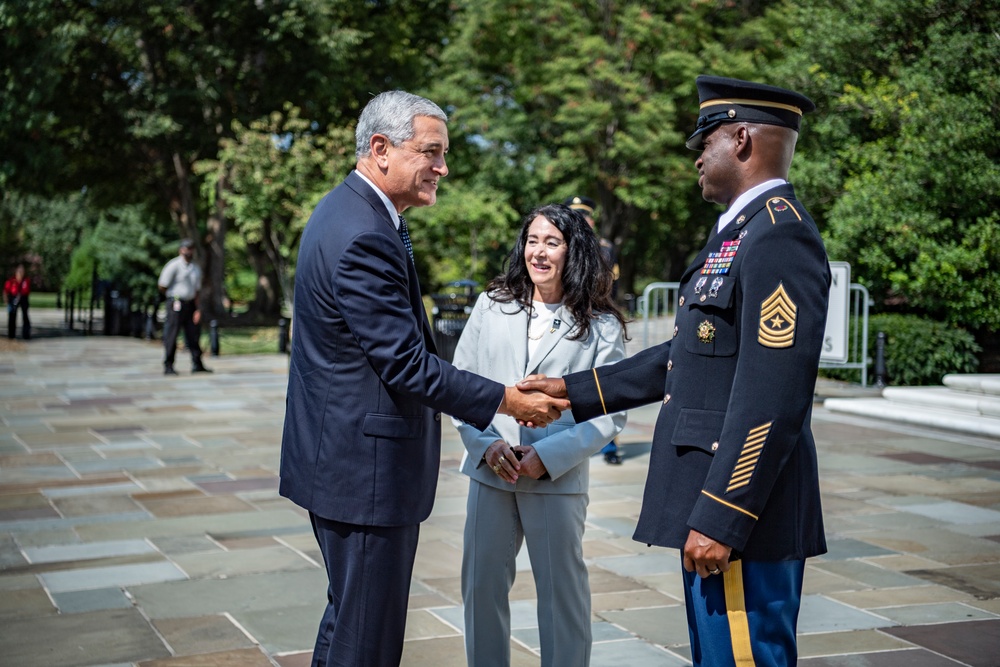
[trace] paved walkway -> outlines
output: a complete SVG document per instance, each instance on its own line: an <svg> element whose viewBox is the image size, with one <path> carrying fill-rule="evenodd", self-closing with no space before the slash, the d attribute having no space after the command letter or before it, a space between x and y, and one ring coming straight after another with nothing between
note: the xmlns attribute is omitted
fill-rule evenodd
<svg viewBox="0 0 1000 667"><path fill-rule="evenodd" d="M3 341L0 361L0 664L15 667L291 667L307 664L326 589L319 555L305 515L275 493L288 359L281 355L209 358L213 375L163 377L159 344L127 338L41 336L27 343ZM1000 441L899 427L819 410L815 414L830 553L808 562L799 631L804 667L983 667L1000 665ZM689 664L677 552L635 543L630 539L639 508L656 406L633 411L623 438L626 462L618 467L594 460L585 548L593 591L594 667L639 667ZM467 480L457 471L463 447L447 425L435 513L422 527L412 592L403 664L409 667L464 666L459 571ZM525 556L513 591L514 666L538 665L534 589Z"/></svg>

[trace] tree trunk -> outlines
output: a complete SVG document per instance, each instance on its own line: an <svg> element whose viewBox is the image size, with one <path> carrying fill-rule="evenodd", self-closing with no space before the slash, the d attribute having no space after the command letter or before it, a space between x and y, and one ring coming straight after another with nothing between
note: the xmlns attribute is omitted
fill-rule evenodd
<svg viewBox="0 0 1000 667"><path fill-rule="evenodd" d="M208 279L209 289L203 302L203 310L206 310L210 318L217 318L227 311L223 301L225 294L225 237L227 229L225 194L229 187L227 171L223 166L220 170L215 186L215 207L207 222L207 226L205 274Z"/></svg>
<svg viewBox="0 0 1000 667"><path fill-rule="evenodd" d="M254 300L250 305L250 312L255 316L270 318L276 318L280 316L279 282L272 263L265 249L259 244L247 244L247 250L249 262L257 275L257 281Z"/></svg>

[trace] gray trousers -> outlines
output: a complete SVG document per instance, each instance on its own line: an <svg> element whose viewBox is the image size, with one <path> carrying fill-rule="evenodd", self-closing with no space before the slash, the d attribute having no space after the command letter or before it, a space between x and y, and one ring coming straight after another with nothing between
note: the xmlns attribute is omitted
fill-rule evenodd
<svg viewBox="0 0 1000 667"><path fill-rule="evenodd" d="M526 541L538 598L537 614L542 667L588 667L591 653L591 601L588 575L582 552L582 541L588 494L519 493L497 489L471 479L468 499L462 569L462 591L464 604L466 653L470 667L508 667L510 663L510 637L511 627L509 595L516 573L516 555Z"/></svg>

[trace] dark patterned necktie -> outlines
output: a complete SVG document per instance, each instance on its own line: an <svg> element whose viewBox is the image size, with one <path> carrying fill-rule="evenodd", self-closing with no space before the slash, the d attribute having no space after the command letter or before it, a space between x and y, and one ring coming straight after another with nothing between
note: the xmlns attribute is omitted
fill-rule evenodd
<svg viewBox="0 0 1000 667"><path fill-rule="evenodd" d="M401 215L399 215L399 221L400 223L398 231L401 238L414 266L415 266L415 261L413 253L412 243L410 238L406 219Z"/></svg>

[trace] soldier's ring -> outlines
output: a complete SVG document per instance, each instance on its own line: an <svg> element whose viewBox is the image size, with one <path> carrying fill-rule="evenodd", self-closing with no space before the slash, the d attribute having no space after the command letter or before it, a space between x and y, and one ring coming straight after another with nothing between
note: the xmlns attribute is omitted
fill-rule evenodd
<svg viewBox="0 0 1000 667"><path fill-rule="evenodd" d="M717 567L714 569L709 571L709 574L714 575L720 574L721 570Z"/></svg>

